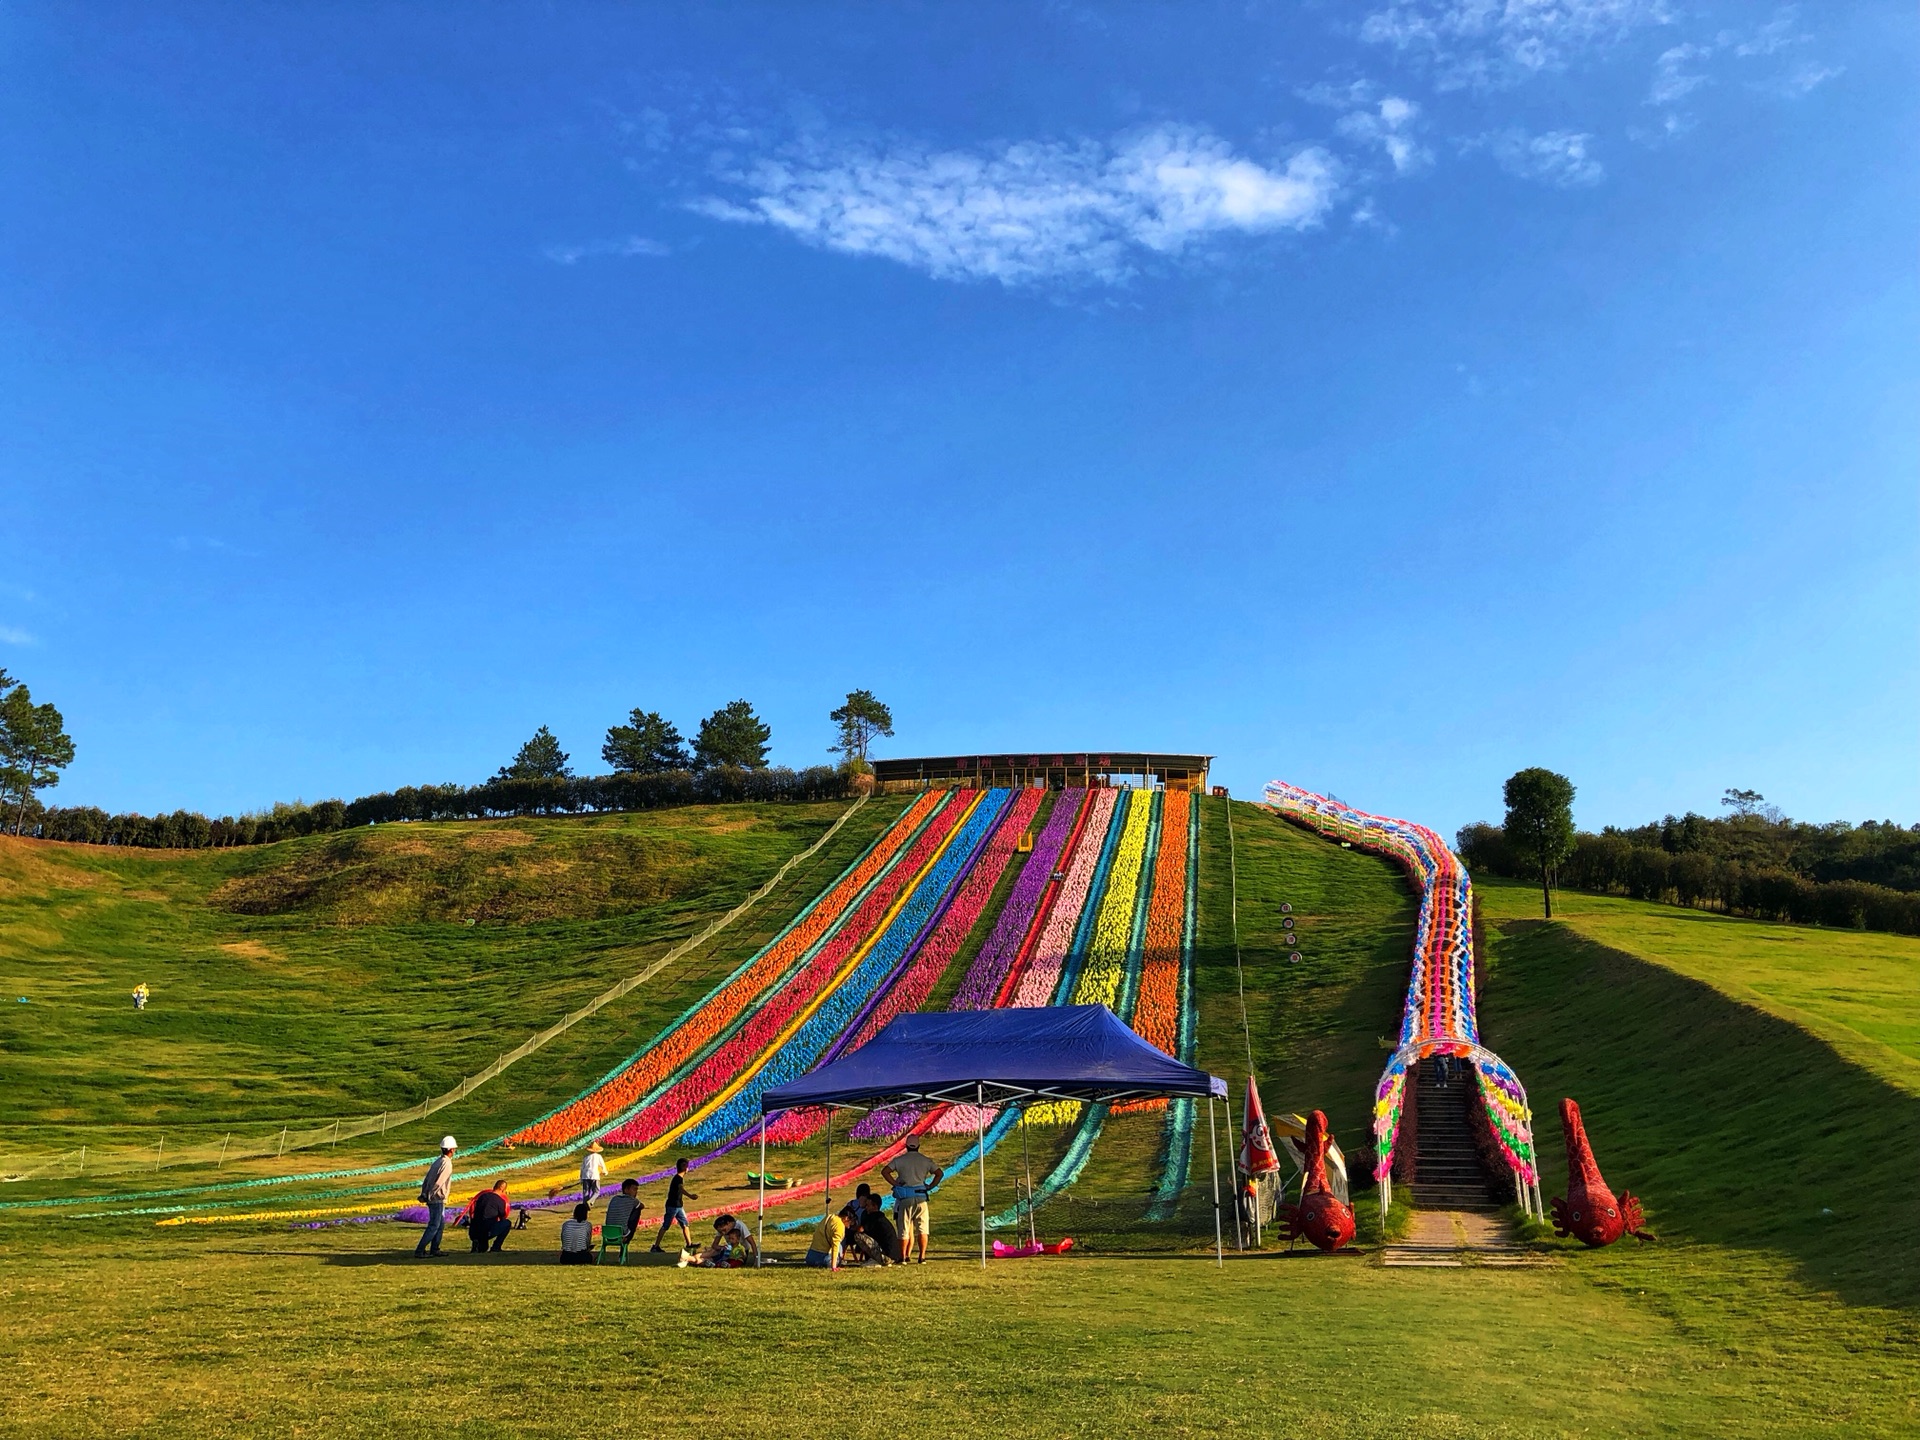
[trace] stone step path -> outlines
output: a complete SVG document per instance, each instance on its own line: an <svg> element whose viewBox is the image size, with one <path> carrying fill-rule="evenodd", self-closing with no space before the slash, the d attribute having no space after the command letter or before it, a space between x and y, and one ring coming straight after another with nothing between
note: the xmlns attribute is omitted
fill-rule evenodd
<svg viewBox="0 0 1920 1440"><path fill-rule="evenodd" d="M1544 1258L1515 1242L1503 1216L1460 1210L1421 1210L1416 1212L1411 1230L1404 1239L1384 1247L1382 1263L1390 1267L1448 1268L1482 1267L1511 1268L1545 1264Z"/></svg>

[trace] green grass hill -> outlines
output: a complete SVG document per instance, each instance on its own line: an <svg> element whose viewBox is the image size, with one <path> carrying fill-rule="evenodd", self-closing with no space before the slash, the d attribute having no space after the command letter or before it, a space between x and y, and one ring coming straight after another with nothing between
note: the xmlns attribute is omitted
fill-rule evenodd
<svg viewBox="0 0 1920 1440"><path fill-rule="evenodd" d="M663 1433L814 1433L872 1422L876 1399L849 1358L862 1317L884 1316L888 1404L905 1395L922 1427L1022 1435L1148 1435L1289 1429L1313 1436L1904 1435L1920 1431L1920 1265L1913 1157L1920 1149L1920 940L1771 925L1571 894L1548 926L1527 887L1486 883L1482 1030L1530 1087L1549 1197L1564 1183L1556 1101L1578 1098L1607 1179L1644 1196L1659 1243L1598 1250L1541 1238L1538 1269L1382 1270L1366 1255L1212 1259L1204 1149L1176 1223L1152 1233L1138 1221L1161 1133L1155 1116L1115 1118L1080 1183L1041 1212L1041 1229L1084 1237L1082 1257L976 1267L972 1178L937 1202L935 1266L832 1278L794 1266L803 1236L773 1239L782 1266L732 1274L553 1266L554 1217L542 1216L502 1257L415 1264L390 1225L305 1232L274 1223L156 1230L149 1216L0 1209L0 1356L15 1376L0 1435L382 1435L426 1425L492 1435L562 1435L582 1423ZM133 1137L377 1108L441 1088L718 915L826 829L838 805L412 827L217 855L132 855L37 845L0 846L0 970L10 998L0 1057L12 1135L59 1139L106 1121ZM1270 1112L1322 1107L1363 1172L1372 1086L1399 1017L1416 904L1399 870L1238 803L1203 803L1197 964L1201 1061L1235 1088L1219 1147L1231 1154L1249 1048ZM498 1134L594 1078L780 925L896 813L875 802L743 924L421 1129L340 1146L339 1165L414 1157L441 1128ZM752 1205L745 1151L700 1173L702 1199ZM1003 1147L987 1168L992 1207L1012 1202L1019 1161ZM778 1153L778 1168L810 1174L825 1160L818 1145ZM155 985L155 1008L136 1018L124 994L137 978ZM1064 1144L1065 1131L1033 1138L1036 1171ZM165 1172L110 1189L213 1178ZM633 1310L639 1325L574 1323Z"/></svg>

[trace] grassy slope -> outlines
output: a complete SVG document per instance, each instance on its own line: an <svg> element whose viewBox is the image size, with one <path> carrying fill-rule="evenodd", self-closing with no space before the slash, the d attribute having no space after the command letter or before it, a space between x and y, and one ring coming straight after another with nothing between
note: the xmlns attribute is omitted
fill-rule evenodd
<svg viewBox="0 0 1920 1440"><path fill-rule="evenodd" d="M506 1263L454 1260L423 1268L393 1253L412 1239L379 1226L291 1236L278 1228L155 1232L133 1218L78 1223L0 1212L0 1355L19 1368L0 1434L279 1434L329 1421L331 1434L386 1434L430 1420L479 1434L572 1434L584 1402L600 1424L670 1433L820 1433L871 1418L872 1394L843 1369L848 1317L868 1311L913 1316L914 1344L887 1353L926 1425L1014 1434L1157 1434L1288 1427L1306 1434L1910 1434L1919 1423L1910 1163L1913 1101L1818 1040L1701 982L1558 927L1515 928L1496 943L1482 1006L1488 1037L1519 1068L1544 1113L1564 1090L1582 1098L1608 1176L1648 1194L1664 1243L1591 1253L1568 1249L1540 1272L1383 1272L1356 1258L1238 1261L1223 1274L1194 1259L1109 1257L970 1268L972 1180L935 1207L945 1263L907 1274L825 1276L788 1267L755 1274L558 1270L548 1216ZM1358 1151L1382 1036L1396 1024L1413 904L1396 871L1236 805L1242 933L1255 1052L1270 1109L1322 1107ZM1238 1083L1245 1066L1225 890L1224 807L1208 801L1202 850L1202 1062ZM1075 1197L1042 1220L1103 1241L1104 1219L1123 1216L1150 1175L1156 1123L1117 1121ZM628 1366L549 1317L612 1306L656 1316L619 1344ZM1283 898L1301 921L1303 964L1287 966L1276 920ZM1197 1187L1178 1226L1191 1245L1211 1224ZM727 1197L745 1162L702 1176L705 1201ZM1559 1178L1557 1124L1543 1117L1549 1190ZM990 1204L1011 1198L1010 1165L995 1157ZM809 1170L818 1149L781 1157L785 1168ZM470 1349L483 1332L501 1343L483 1358ZM802 1242L782 1236L773 1251L792 1259Z"/></svg>
<svg viewBox="0 0 1920 1440"><path fill-rule="evenodd" d="M128 852L16 842L0 845L0 992L30 999L0 1011L0 1081L9 1097L5 1144L57 1143L88 1122L190 1132L377 1111L439 1092L731 907L828 828L841 805L698 807L637 815L385 828L413 854L382 856L376 889L420 895L436 886L487 896L492 918L474 925L418 918L402 923L365 923L366 905L338 892L280 915L235 914L212 899L240 878L314 865L316 853L343 848L341 837L320 837L247 852ZM777 892L720 937L432 1123L478 1125L523 1118L560 1099L622 1056L770 935L876 835L901 807L892 800L870 804ZM623 913L603 877L612 854L646 875L650 902ZM136 1015L125 994L139 978L155 987L149 1011Z"/></svg>
<svg viewBox="0 0 1920 1440"><path fill-rule="evenodd" d="M1730 998L1766 1011L1817 1035L1841 1056L1911 1095L1920 1096L1920 939L1876 933L1815 928L1738 919L1690 909L1566 891L1555 897L1556 918L1583 936L1706 983ZM1481 907L1490 920L1529 919L1540 916L1539 891L1514 881L1480 882Z"/></svg>

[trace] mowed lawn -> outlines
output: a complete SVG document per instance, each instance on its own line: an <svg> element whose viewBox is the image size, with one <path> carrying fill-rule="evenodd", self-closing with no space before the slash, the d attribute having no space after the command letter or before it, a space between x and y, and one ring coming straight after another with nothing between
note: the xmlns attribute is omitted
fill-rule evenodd
<svg viewBox="0 0 1920 1440"><path fill-rule="evenodd" d="M830 1275L793 1265L798 1242L782 1242L784 1264L758 1273L557 1267L550 1219L501 1256L417 1262L396 1249L412 1237L389 1230L165 1238L62 1234L60 1248L41 1248L12 1221L0 1228L1 1353L9 1378L0 1436L318 1436L835 1435L901 1423L914 1434L1439 1436L1912 1434L1915 1354L1836 1299L1790 1296L1791 1284L1763 1268L1733 1295L1729 1276L1685 1249L1598 1255L1537 1272L1380 1270L1363 1257L1238 1259L1217 1270L1209 1258L1072 1258L979 1265L951 1251L924 1268Z"/></svg>
<svg viewBox="0 0 1920 1440"><path fill-rule="evenodd" d="M1584 936L1709 984L1728 996L1775 1014L1818 1036L1841 1055L1911 1095L1920 1096L1920 938L1861 931L1823 929L1728 917L1710 912L1576 892L1556 892L1555 920ZM1489 920L1537 919L1541 914L1539 889L1510 880L1475 881L1481 905Z"/></svg>

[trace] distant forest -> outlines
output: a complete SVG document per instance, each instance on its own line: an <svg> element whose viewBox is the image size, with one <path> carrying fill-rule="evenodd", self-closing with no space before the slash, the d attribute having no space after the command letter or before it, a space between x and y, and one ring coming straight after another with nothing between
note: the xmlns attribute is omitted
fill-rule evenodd
<svg viewBox="0 0 1920 1440"><path fill-rule="evenodd" d="M1920 934L1920 824L1906 829L1890 821L1816 824L1788 819L1752 792L1730 791L1726 802L1736 813L1714 818L1692 813L1633 828L1611 827L1577 835L1573 852L1556 870L1557 883L1572 888L1798 923ZM1458 833L1456 849L1472 871L1531 880L1537 875L1512 852L1500 827L1485 823L1466 826Z"/></svg>

